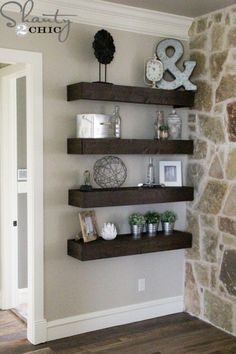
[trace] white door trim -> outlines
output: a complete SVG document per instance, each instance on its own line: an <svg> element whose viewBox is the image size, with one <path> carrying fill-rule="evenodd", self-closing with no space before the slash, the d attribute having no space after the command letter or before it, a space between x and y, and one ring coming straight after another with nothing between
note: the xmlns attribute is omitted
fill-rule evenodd
<svg viewBox="0 0 236 354"><path fill-rule="evenodd" d="M28 303L28 312L27 337L34 345L46 341L46 322L44 318L44 236L43 232L44 228L43 223L43 95L42 72L42 54L39 53L0 48L0 63L10 63L15 64L22 63L26 64L27 90L27 156L28 188L27 200L28 210Z"/></svg>
<svg viewBox="0 0 236 354"><path fill-rule="evenodd" d="M17 182L16 178L17 172L17 112L16 81L17 79L26 75L23 64L16 64L7 67L0 70L1 98L0 102L1 112L1 172L2 170L1 179L1 290L2 294L1 299L1 309L15 308L18 304L18 298L17 294L18 288L18 236L17 227L13 225L13 220L17 221Z"/></svg>

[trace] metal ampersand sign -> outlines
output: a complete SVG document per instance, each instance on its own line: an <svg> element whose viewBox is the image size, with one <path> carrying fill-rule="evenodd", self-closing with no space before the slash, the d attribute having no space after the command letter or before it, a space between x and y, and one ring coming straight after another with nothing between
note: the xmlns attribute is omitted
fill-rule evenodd
<svg viewBox="0 0 236 354"><path fill-rule="evenodd" d="M160 80L157 84L157 88L173 90L178 88L182 86L187 90L197 90L197 86L192 83L189 79L196 65L196 61L184 61L184 66L185 68L183 72L175 65L181 58L183 56L184 50L182 43L180 41L173 39L167 39L162 41L157 45L156 52L158 57L162 62L164 67L164 71L167 71L176 78L172 81L168 81L164 79ZM167 55L167 48L173 48L174 52L172 56Z"/></svg>

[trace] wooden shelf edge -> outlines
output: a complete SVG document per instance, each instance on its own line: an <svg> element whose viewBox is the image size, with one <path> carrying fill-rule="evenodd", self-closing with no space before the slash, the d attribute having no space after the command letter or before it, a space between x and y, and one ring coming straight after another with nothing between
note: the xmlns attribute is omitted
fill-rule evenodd
<svg viewBox="0 0 236 354"><path fill-rule="evenodd" d="M100 238L94 241L85 244L83 241L76 241L72 239L68 240L67 245L67 253L68 255L81 261L86 261L100 259L134 255L150 253L167 251L191 248L192 246L192 235L191 233L175 230L172 235L165 235L160 230L156 236L151 237L143 233L140 239L134 239L131 234L118 235L116 239L111 241L106 241Z"/></svg>
<svg viewBox="0 0 236 354"><path fill-rule="evenodd" d="M67 141L67 150L68 154L93 155L110 154L114 154L118 155L123 154L149 154L153 155L158 154L193 154L194 147L193 140L163 140L165 141L150 139L103 139L81 138L69 138Z"/></svg>
<svg viewBox="0 0 236 354"><path fill-rule="evenodd" d="M123 188L103 189L93 189L90 191L83 191L79 189L73 189L69 190L69 205L84 208L107 207L115 206L134 205L153 204L186 201L192 201L194 197L194 191L193 187L158 187L154 188L132 187L121 187Z"/></svg>
<svg viewBox="0 0 236 354"><path fill-rule="evenodd" d="M194 103L195 91L173 90L154 89L147 87L138 87L119 85L100 83L79 82L79 83L72 84L67 86L67 101L71 101L80 99L91 100L95 100L119 102L123 102L145 104L164 105L168 105L178 107L192 107Z"/></svg>

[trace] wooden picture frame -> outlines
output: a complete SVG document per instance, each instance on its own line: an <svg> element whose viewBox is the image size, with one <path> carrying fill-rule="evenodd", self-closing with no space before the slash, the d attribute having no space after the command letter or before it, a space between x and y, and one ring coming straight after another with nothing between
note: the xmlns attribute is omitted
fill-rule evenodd
<svg viewBox="0 0 236 354"><path fill-rule="evenodd" d="M81 227L81 231L84 242L88 242L93 241L97 239L99 235L98 236L98 231L96 218L95 211L93 210L87 210L89 211L84 211L79 213L79 219Z"/></svg>
<svg viewBox="0 0 236 354"><path fill-rule="evenodd" d="M182 186L182 165L181 161L160 161L159 164L159 179L160 184L163 184L168 187L177 186Z"/></svg>

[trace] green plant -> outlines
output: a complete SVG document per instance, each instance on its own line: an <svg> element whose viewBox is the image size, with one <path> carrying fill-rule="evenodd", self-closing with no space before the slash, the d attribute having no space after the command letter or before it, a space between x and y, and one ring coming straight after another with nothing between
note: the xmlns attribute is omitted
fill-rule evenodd
<svg viewBox="0 0 236 354"><path fill-rule="evenodd" d="M168 210L166 211L165 212L161 214L161 221L165 223L174 223L177 219L177 215L173 212Z"/></svg>
<svg viewBox="0 0 236 354"><path fill-rule="evenodd" d="M159 130L162 131L168 131L169 129L170 128L166 125L163 125L159 127Z"/></svg>
<svg viewBox="0 0 236 354"><path fill-rule="evenodd" d="M144 215L143 215L139 213L133 213L133 214L129 216L129 221L130 225L144 225L146 222Z"/></svg>
<svg viewBox="0 0 236 354"><path fill-rule="evenodd" d="M145 215L146 223L149 224L156 224L158 223L160 219L160 215L156 212L150 212L150 211Z"/></svg>

